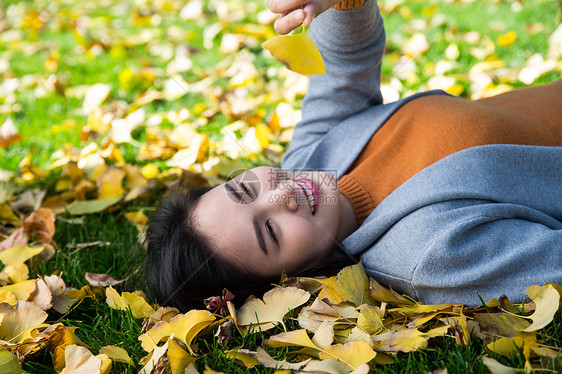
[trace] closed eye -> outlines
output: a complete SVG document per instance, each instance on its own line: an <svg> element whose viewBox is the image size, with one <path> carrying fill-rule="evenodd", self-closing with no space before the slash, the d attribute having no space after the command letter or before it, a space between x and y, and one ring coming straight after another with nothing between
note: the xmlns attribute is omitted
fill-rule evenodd
<svg viewBox="0 0 562 374"><path fill-rule="evenodd" d="M273 240L273 241L277 243L277 238L275 234L275 232L270 224L269 220L267 220L266 223L266 229L269 234Z"/></svg>
<svg viewBox="0 0 562 374"><path fill-rule="evenodd" d="M240 182L240 186L246 195L250 197L252 200L255 199L255 196L252 190L247 187L243 182Z"/></svg>

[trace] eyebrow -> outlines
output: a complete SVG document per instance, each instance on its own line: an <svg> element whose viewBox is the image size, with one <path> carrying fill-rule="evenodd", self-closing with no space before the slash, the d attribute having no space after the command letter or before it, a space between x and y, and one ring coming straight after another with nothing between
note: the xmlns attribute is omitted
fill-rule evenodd
<svg viewBox="0 0 562 374"><path fill-rule="evenodd" d="M260 249L267 255L268 255L268 253L263 236L258 224L256 215L254 216L252 221L254 229ZM225 188L231 193L235 195L239 202L240 200L241 202L242 197L238 191L232 186L228 183L225 183Z"/></svg>

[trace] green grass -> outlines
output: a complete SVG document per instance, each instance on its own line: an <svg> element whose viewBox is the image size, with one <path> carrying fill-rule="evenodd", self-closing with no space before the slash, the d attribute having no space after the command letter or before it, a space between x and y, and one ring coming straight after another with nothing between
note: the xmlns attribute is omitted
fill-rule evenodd
<svg viewBox="0 0 562 374"><path fill-rule="evenodd" d="M206 1L205 18L194 22L180 21L178 15L182 1L169 1L176 9L161 9L154 5L148 9L162 18L157 27L134 24L132 15L138 10L132 2L106 2L106 6L87 6L90 2L67 2L6 0L0 5L6 30L21 30L20 41L0 42L0 58L10 62L7 71L0 74L0 83L13 77L28 82L12 94L21 109L11 114L0 114L0 125L8 117L12 118L24 140L0 149L0 168L17 172L20 161L34 148L33 164L43 169L53 161L52 154L67 144L80 149L88 143L81 140L80 131L89 119L80 110L83 100L47 90L45 96L38 95L46 80L56 75L61 85L67 88L101 82L111 84L113 88L106 107L121 101L127 106L152 85L160 89L168 76L162 68L168 61L151 55L150 47L169 44L174 48L181 42L192 50L193 69L181 75L189 83L210 76L214 77L212 85L220 93L228 90L227 78L215 71L215 67L226 59L237 57L218 51L221 35L256 20L256 12L248 11L240 21L222 23L224 29L214 40L213 48L207 49L203 46L203 35L206 27L219 21L213 8ZM471 46L464 38L468 31L477 31L483 41L487 38L495 43L499 36L511 30L518 34L515 44L508 47L495 46L493 56L505 62L506 71L497 71L493 83L508 83L515 88L524 85L510 78L507 70L520 68L536 52L546 57L549 36L561 22L559 1L524 1L520 11L514 11L520 2L505 1L443 2L433 1L405 1L397 8L389 12L382 1L388 41L388 52L383 62L383 83L389 83L403 44L415 31L416 19L426 19L429 25L422 30L431 46L426 53L415 58L417 80L410 82L402 81L401 96L422 89L432 75L431 66L441 60L448 45L453 42L458 44L460 52L457 66L446 75L454 77L464 88L463 96L470 97L472 93L467 73L479 60L470 54L471 48L482 47L481 42ZM121 209L79 218L62 215L57 218L55 239L60 251L47 263L32 263L35 274L59 273L69 286L78 288L87 284L84 272L107 273L118 279L129 278L119 290L145 290L149 295L140 266L144 253L137 241L137 229L123 217L126 211L142 208L154 209L158 195ZM86 299L65 316L51 312L48 322L63 321L65 325L78 327L77 334L96 355L99 348L111 344L125 348L136 365L114 364L113 372L134 373L140 369L139 360L144 354L138 339L143 321L134 319L130 313L113 310L102 301ZM481 343L475 342L468 347L460 347L450 338L434 339L427 350L399 356L395 364L375 367L372 372L391 373L416 373L446 368L449 373L487 372L481 361L481 355L489 355L510 366L522 367L525 361L521 353L510 359L489 353ZM255 349L269 335L282 332L278 328L272 332L242 337L236 334L226 347L220 347L212 333L203 337L198 345L203 356L196 364L200 371L207 365L216 370L231 373L261 372L274 373L273 369L248 370L227 358L222 350L240 347ZM281 69L277 63L263 54L258 44L248 46L246 50L255 55L255 63L260 75L249 87L251 97L267 93L264 81L279 79L265 77L269 68ZM200 102L209 103L211 99L204 94L192 94L175 101L157 101L145 106L148 114L193 107ZM156 76L155 82L137 82L130 88L120 87L119 74L127 67L137 72L148 66ZM23 26L20 18L5 16L8 11L24 16L32 10L44 13L50 19L39 33ZM53 373L50 351L42 350L24 365L25 370L34 373ZM135 46L123 46L124 37L153 27L162 30L161 35L148 43ZM218 140L221 136L220 128L238 119L219 112L200 131ZM544 332L545 344L561 347L562 322L558 314L555 320ZM72 32L73 21L83 22L89 17L106 17L104 25L87 28L82 39ZM120 148L127 162L142 164L137 158L138 148L124 143ZM24 187L43 187L52 194L58 170L47 178ZM561 71L552 71L540 77L535 83L547 83L561 78ZM274 110L274 103L259 103L249 114L264 109L268 120ZM107 246L76 250L75 245L95 241L110 242ZM173 25L185 34L180 41L168 39L166 33ZM56 70L48 72L45 62L51 54L59 52ZM101 39L106 44L97 56L89 56L87 50ZM545 361L544 371L557 372L560 366ZM136 140L145 141L145 133L143 126L133 134ZM531 33L527 30L531 23L543 25L540 32ZM246 163L274 162L261 155ZM264 1L237 1L241 4L255 3L263 10ZM267 350L282 359L285 350ZM31 54L26 48L33 44L39 49ZM8 103L8 98L0 95L0 105ZM112 33L110 38L103 38L106 30ZM296 355L288 354L289 359L296 359ZM295 320L288 324L297 328ZM126 12L119 8L124 3ZM295 106L301 105L298 97Z"/></svg>

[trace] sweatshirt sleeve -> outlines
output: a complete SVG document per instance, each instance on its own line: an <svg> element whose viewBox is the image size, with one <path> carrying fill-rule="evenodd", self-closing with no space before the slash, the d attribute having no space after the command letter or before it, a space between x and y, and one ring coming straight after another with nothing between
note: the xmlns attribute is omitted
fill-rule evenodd
<svg viewBox="0 0 562 374"><path fill-rule="evenodd" d="M372 106L382 104L382 97L380 91L381 62L385 47L385 35L383 22L375 0L367 0L360 6L347 10L329 9L316 18L312 23L310 29L310 36L322 54L326 69L326 74L311 76L309 90L303 101L302 108L302 121L296 125L290 147L283 159L283 164L291 157L290 165L298 165L300 157L304 157L325 134L344 120ZM347 0L337 5L343 6L356 0Z"/></svg>

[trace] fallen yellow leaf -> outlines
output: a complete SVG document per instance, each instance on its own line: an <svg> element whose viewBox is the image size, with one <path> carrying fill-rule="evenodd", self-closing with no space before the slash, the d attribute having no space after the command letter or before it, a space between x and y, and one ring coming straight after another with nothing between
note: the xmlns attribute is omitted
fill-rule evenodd
<svg viewBox="0 0 562 374"><path fill-rule="evenodd" d="M266 49L280 62L290 69L298 73L306 75L317 74L325 74L325 66L321 55L317 48L305 31L291 35L281 35L275 36L262 43L262 47Z"/></svg>
<svg viewBox="0 0 562 374"><path fill-rule="evenodd" d="M184 314L179 314L175 317L171 318L169 322L161 321L157 323L154 327L139 337L142 346L145 351L149 352L155 349L158 343L163 339L173 336L185 344L192 355L195 354L190 346L192 341L200 331L215 321L214 315L208 311L204 310L191 310Z"/></svg>
<svg viewBox="0 0 562 374"><path fill-rule="evenodd" d="M13 265L25 262L26 261L42 252L44 248L42 247L37 247L21 246L19 247L13 247L6 250L0 252L0 261L5 265Z"/></svg>
<svg viewBox="0 0 562 374"><path fill-rule="evenodd" d="M336 291L343 296L346 300L351 302L357 306L367 303L373 306L375 302L370 295L369 280L365 272L361 263L355 265L349 266L341 270L336 276L335 287Z"/></svg>
<svg viewBox="0 0 562 374"><path fill-rule="evenodd" d="M319 357L322 359L336 359L344 362L354 370L358 368L361 365L369 362L376 356L376 352L371 348L369 344L364 341L354 341L343 344L338 344L330 346L324 351L319 353Z"/></svg>
<svg viewBox="0 0 562 374"><path fill-rule="evenodd" d="M111 360L119 362L128 363L132 363L132 361L127 351L123 348L117 346L111 345L107 345L109 346L105 346L100 349L100 353L103 353L107 355Z"/></svg>
<svg viewBox="0 0 562 374"><path fill-rule="evenodd" d="M373 299L380 302L384 302L392 304L399 305L412 306L416 302L399 294L393 290L385 287L381 285L373 279L370 279L370 294Z"/></svg>
<svg viewBox="0 0 562 374"><path fill-rule="evenodd" d="M35 289L36 287L36 279L31 279L33 280L28 280L16 283L11 285L7 285L0 288L0 290L7 290L11 292L15 295L18 300L27 300Z"/></svg>
<svg viewBox="0 0 562 374"><path fill-rule="evenodd" d="M511 30L511 31L499 36L497 40L498 45L503 47L510 46L515 42L517 35L516 31Z"/></svg>
<svg viewBox="0 0 562 374"><path fill-rule="evenodd" d="M114 309L123 310L130 308L134 318L144 318L155 312L153 308L149 305L143 297L134 294L129 292L125 292L120 296L118 292L110 286L106 290L106 301L109 306Z"/></svg>
<svg viewBox="0 0 562 374"><path fill-rule="evenodd" d="M264 331L272 328L278 323L283 324L283 318L290 310L294 309L308 301L310 295L307 291L294 287L281 288L277 287L264 294L263 300L254 298L244 304L237 313L236 323L241 333L245 334L261 330Z"/></svg>
<svg viewBox="0 0 562 374"><path fill-rule="evenodd" d="M23 373L21 366L16 355L8 350L0 350L0 372L7 374L19 374Z"/></svg>
<svg viewBox="0 0 562 374"><path fill-rule="evenodd" d="M261 363L256 359L256 352L252 352L247 349L235 349L224 352L229 359L232 359L238 360L244 364L247 368L251 368Z"/></svg>
<svg viewBox="0 0 562 374"><path fill-rule="evenodd" d="M412 329L402 329L395 333L393 337L389 340L389 344L392 350L404 352L408 352L418 350L418 349L427 347L428 343L428 339L437 336L441 336L445 334L449 328L449 326L442 326L432 329L425 333L418 330L416 328Z"/></svg>
<svg viewBox="0 0 562 374"><path fill-rule="evenodd" d="M320 351L322 349L315 345L309 337L305 329L296 330L282 333L272 336L268 339L264 341L264 344L272 347L295 346L310 348L314 350Z"/></svg>
<svg viewBox="0 0 562 374"><path fill-rule="evenodd" d="M34 330L47 326L43 323L47 318L47 313L37 306L29 302L23 300L19 300L15 309L11 307L3 308L0 313L4 313L0 326L0 339L12 343L22 343L33 338L33 334Z"/></svg>
<svg viewBox="0 0 562 374"><path fill-rule="evenodd" d="M195 357L192 356L186 351L173 339L169 339L168 344L168 349L167 353L168 359L172 373L182 372L190 364L194 364L196 360Z"/></svg>
<svg viewBox="0 0 562 374"><path fill-rule="evenodd" d="M531 316L525 317L533 320L533 323L523 331L529 332L538 330L549 324L553 319L559 307L560 300L560 296L557 290L551 285L546 285L542 287L536 285L529 287L526 291L527 295L535 302L536 306L535 312Z"/></svg>

